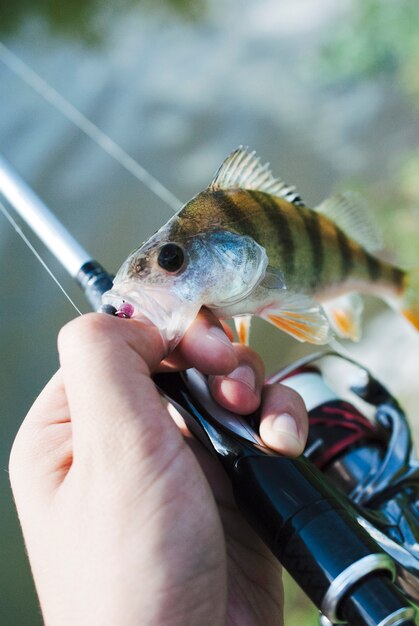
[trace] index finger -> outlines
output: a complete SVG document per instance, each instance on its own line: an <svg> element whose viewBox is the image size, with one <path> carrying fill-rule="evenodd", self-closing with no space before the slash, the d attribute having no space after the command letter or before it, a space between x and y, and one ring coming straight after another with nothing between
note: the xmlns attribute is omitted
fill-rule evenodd
<svg viewBox="0 0 419 626"><path fill-rule="evenodd" d="M203 308L190 326L176 349L163 363L166 368L173 369L186 369L190 367L195 367L205 374L227 374L237 367L238 359L231 340L219 320L207 309Z"/></svg>

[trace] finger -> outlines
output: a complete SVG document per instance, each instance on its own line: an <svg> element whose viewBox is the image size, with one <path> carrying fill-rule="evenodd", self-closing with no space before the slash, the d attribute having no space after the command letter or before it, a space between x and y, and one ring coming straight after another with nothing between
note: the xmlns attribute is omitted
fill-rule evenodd
<svg viewBox="0 0 419 626"><path fill-rule="evenodd" d="M73 426L74 458L76 463L78 453L115 462L122 459L127 451L137 450L141 445L143 456L151 455L160 446L166 451L173 443L178 444L181 439L179 432L163 407L158 393L150 377L150 371L156 368L164 353L163 343L157 329L136 320L123 320L99 314L89 314L75 320L65 326L60 333L58 342L63 375Z"/></svg>
<svg viewBox="0 0 419 626"><path fill-rule="evenodd" d="M33 404L24 420L24 424L35 424L41 427L53 424L66 422L70 420L68 404L65 393L62 372L60 368L52 377L46 385Z"/></svg>
<svg viewBox="0 0 419 626"><path fill-rule="evenodd" d="M175 351L163 364L170 369L185 369L189 367L195 367L205 374L225 374L233 370L237 365L237 358L231 341L217 318L208 309L201 309L197 317L188 329Z"/></svg>
<svg viewBox="0 0 419 626"><path fill-rule="evenodd" d="M281 384L265 385L263 396L260 427L260 435L265 444L277 451L288 456L299 456L303 451L306 443L308 431L308 416L303 400L295 391Z"/></svg>
<svg viewBox="0 0 419 626"><path fill-rule="evenodd" d="M237 365L231 372L226 375L222 375L210 376L208 381L212 395L216 401L229 410L242 414L248 414L256 410L260 403L264 377L264 366L262 360L258 354L249 348L238 344L234 344L234 348L237 361Z"/></svg>
<svg viewBox="0 0 419 626"><path fill-rule="evenodd" d="M72 456L72 447L71 428L69 410L62 377L62 372L58 370L35 401L23 422L15 439L10 457L10 475L14 490L21 485L27 490L30 484L32 492L35 485L42 485L45 491L59 483L71 464ZM41 483L38 477L42 477Z"/></svg>

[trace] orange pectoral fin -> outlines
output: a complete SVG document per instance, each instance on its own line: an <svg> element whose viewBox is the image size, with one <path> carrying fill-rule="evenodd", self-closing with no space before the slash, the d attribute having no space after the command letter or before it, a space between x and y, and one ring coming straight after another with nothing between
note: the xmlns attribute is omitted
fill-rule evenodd
<svg viewBox="0 0 419 626"><path fill-rule="evenodd" d="M268 315L267 319L278 328L291 335L297 339L302 342L310 341L309 333L307 333L307 327L303 323L281 317L277 315Z"/></svg>

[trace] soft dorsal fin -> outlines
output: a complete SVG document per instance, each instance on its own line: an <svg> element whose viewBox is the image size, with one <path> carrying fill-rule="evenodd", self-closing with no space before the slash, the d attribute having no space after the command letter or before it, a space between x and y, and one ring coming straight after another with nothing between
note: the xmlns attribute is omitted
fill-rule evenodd
<svg viewBox="0 0 419 626"><path fill-rule="evenodd" d="M262 191L279 197L298 206L306 206L296 191L295 187L288 185L278 178L274 178L270 170L269 163L263 164L254 151L250 152L245 148L240 146L227 157L221 165L216 174L209 187L212 191L224 189L248 189Z"/></svg>
<svg viewBox="0 0 419 626"><path fill-rule="evenodd" d="M366 250L371 252L381 249L383 246L381 237L377 227L375 225L366 203L359 194L352 192L343 192L323 201L315 210L325 215L330 219L349 236L363 246Z"/></svg>

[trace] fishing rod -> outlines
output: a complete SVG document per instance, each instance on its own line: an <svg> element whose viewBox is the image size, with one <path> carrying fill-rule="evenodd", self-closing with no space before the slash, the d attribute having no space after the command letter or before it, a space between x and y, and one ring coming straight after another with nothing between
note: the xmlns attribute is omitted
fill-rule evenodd
<svg viewBox="0 0 419 626"><path fill-rule="evenodd" d="M367 381L357 393L377 408L380 424L393 442L392 455L382 458L374 476L361 474L367 466L368 454L353 459L351 447L334 444L335 460L342 469L340 478L350 476L352 480L347 489L342 489L335 470L335 485L307 458L290 459L278 455L264 446L259 437L255 416L250 420L221 408L211 397L206 378L195 369L179 373L157 374L154 379L162 394L181 413L190 429L219 460L230 478L238 507L256 531L322 613L322 624L348 623L354 626L414 626L416 613L406 594L414 601L419 588L419 555L410 549L408 530L418 539L419 510L409 505L417 503L419 491L419 470L411 449L410 433L400 408L387 391L367 371ZM39 237L82 288L88 301L95 310L99 308L102 294L112 286L112 276L86 252L7 162L0 159L0 192ZM391 498L396 487L405 494L412 514L386 523L385 505L379 516L375 510L367 511L369 503L375 506L373 488L392 512L404 505ZM311 365L303 362L277 375L291 386L298 376L312 376ZM324 447L324 433L319 430L307 449L314 454ZM318 403L313 409L330 407L330 398L315 385ZM313 399L307 389L300 389L307 404ZM403 450L397 443L401 432L405 437ZM357 439L358 445L365 440L365 433ZM404 531L405 536L397 536L396 530ZM400 577L400 569L409 577ZM347 416L352 412L345 406Z"/></svg>
<svg viewBox="0 0 419 626"><path fill-rule="evenodd" d="M89 303L95 311L101 306L101 294L112 288L112 278L100 264L96 261L90 255L69 232L39 197L33 191L6 160L0 154L0 189L3 196L50 251L69 274L81 287Z"/></svg>

